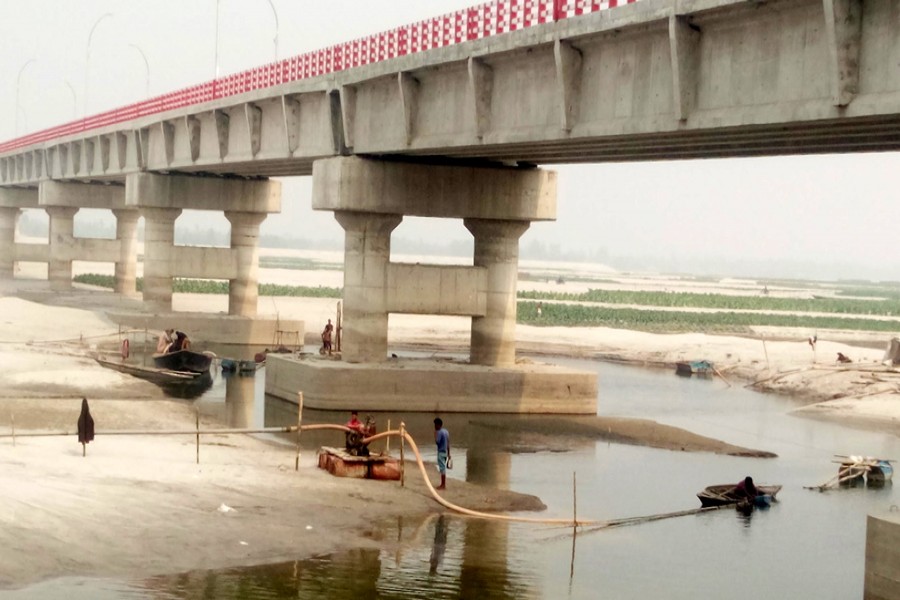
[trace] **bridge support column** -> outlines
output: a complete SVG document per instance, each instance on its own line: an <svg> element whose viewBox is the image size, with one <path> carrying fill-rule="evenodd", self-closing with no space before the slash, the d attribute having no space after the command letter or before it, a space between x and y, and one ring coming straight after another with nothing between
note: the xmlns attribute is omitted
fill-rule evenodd
<svg viewBox="0 0 900 600"><path fill-rule="evenodd" d="M481 219L465 219L464 224L474 237L474 266L487 269L487 281L485 315L472 317L470 360L472 364L489 365L509 365L515 363L515 333L517 309L516 296L519 239L530 225L527 221L505 221Z"/></svg>
<svg viewBox="0 0 900 600"><path fill-rule="evenodd" d="M238 316L253 317L257 315L258 291L259 226L266 218L266 213L254 213L225 211L225 215L231 224L231 249L234 254L237 268L236 277L229 281L229 314Z"/></svg>
<svg viewBox="0 0 900 600"><path fill-rule="evenodd" d="M72 288L72 251L74 244L74 218L79 209L72 207L51 206L44 208L49 216L49 251L50 257L48 271L48 277L51 290L67 290Z"/></svg>
<svg viewBox="0 0 900 600"><path fill-rule="evenodd" d="M20 208L0 207L0 278L11 278L14 276L15 256L15 232L18 219L21 213Z"/></svg>
<svg viewBox="0 0 900 600"><path fill-rule="evenodd" d="M136 293L137 251L137 226L140 215L137 210L113 209L113 213L116 218L116 236L120 246L120 255L115 264L115 291L121 294L132 295Z"/></svg>
<svg viewBox="0 0 900 600"><path fill-rule="evenodd" d="M402 216L346 211L335 211L335 217L345 231L344 279L343 296L342 357L349 362L381 362L387 359L388 312L387 307L387 278L390 259L390 233L402 222Z"/></svg>
<svg viewBox="0 0 900 600"><path fill-rule="evenodd" d="M145 222L145 238L143 300L148 309L160 312L172 312L172 270L174 253L174 224L183 210L170 208L145 208L141 209Z"/></svg>

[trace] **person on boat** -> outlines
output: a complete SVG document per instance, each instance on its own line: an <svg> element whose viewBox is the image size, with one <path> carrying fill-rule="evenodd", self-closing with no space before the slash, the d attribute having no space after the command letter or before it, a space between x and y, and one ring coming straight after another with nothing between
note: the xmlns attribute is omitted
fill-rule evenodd
<svg viewBox="0 0 900 600"><path fill-rule="evenodd" d="M348 428L359 432L363 432L364 426L362 422L358 418L358 411L351 411L351 417L345 425Z"/></svg>
<svg viewBox="0 0 900 600"><path fill-rule="evenodd" d="M175 338L175 329L166 329L159 337L157 346L156 353L160 354L168 352L168 347L174 342Z"/></svg>
<svg viewBox="0 0 900 600"><path fill-rule="evenodd" d="M190 346L190 340L184 332L176 331L174 341L169 346L166 353L171 353L183 350L189 350Z"/></svg>
<svg viewBox="0 0 900 600"><path fill-rule="evenodd" d="M734 491L735 496L740 499L753 499L760 495L758 490L753 481L752 477L747 476L735 486Z"/></svg>

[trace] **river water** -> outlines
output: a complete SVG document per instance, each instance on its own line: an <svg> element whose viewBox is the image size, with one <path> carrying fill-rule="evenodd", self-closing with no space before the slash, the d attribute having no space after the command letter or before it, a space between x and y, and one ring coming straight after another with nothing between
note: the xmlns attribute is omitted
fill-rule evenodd
<svg viewBox="0 0 900 600"><path fill-rule="evenodd" d="M414 521L399 519L374 525L384 540L401 540L400 551L363 550L257 567L169 574L133 581L66 578L0 594L0 598L278 599L285 598L600 598L621 599L772 598L844 600L863 597L866 515L900 505L900 497L891 485L879 489L859 487L819 493L802 488L824 482L836 473L833 454L856 454L900 458L900 437L790 416L794 402L716 381L676 377L673 373L590 361L554 359L559 364L598 371L600 379L600 415L648 418L742 446L776 452L778 459L757 459L668 451L579 438L554 438L512 433L503 427L519 417L476 415L442 415L452 436L455 464L448 486L455 477L537 495L548 505L547 517L570 517L573 509L573 474L577 481L578 516L582 518L611 519L684 510L700 506L695 494L709 484L735 482L749 474L758 483L783 484L777 504L746 516L729 509L571 536L570 530L531 525L488 522L445 515ZM197 402L201 410L235 426L271 426L297 423L296 406L264 395L264 372L254 377L217 377L209 391ZM404 420L415 439L430 440L432 415L377 414L380 430ZM331 432L304 434L303 445L309 449L340 443ZM346 414L304 410L304 422L343 422Z"/></svg>

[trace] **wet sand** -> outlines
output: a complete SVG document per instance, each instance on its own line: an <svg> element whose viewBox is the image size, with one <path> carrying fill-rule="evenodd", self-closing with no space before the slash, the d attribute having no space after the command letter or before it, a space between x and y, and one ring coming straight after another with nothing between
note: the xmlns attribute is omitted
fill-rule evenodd
<svg viewBox="0 0 900 600"><path fill-rule="evenodd" d="M0 439L4 460L0 483L6 492L0 500L0 563L8 566L0 576L0 587L15 587L44 579L69 575L132 576L274 562L382 542L371 539L379 519L423 516L441 509L426 493L415 475L405 490L394 483L336 479L315 468L312 453L304 453L297 474L292 449L250 437L233 435L204 438L197 466L193 437L97 437L84 459L74 437ZM0 431L74 430L82 395L89 397L98 429L194 428L194 412L187 403L165 399L155 386L98 366L89 356L101 343L115 343L117 327L101 312L112 296L86 293L53 299L87 308L49 306L12 297L0 297L0 353L7 367L0 375ZM794 395L802 391L820 416L897 431L898 398L890 372L879 364L881 351L861 349L821 337L815 354L801 340L772 342L691 334L667 336L593 328L578 329L518 327L521 349L666 366L677 360L712 359L734 386L758 382L756 388ZM749 456L767 456L766 450L744 449L650 421L599 418L589 419L544 418L533 432L545 440L573 435L687 451L704 451ZM468 320L411 316L391 317L391 344L396 347L431 347L444 352L458 350L468 335ZM479 511L541 510L540 499L451 481L446 496L453 502ZM303 315L312 322L333 315L333 300L276 299L282 316ZM214 313L223 298L176 295L176 310L203 309ZM856 359L853 367L838 367L823 358L840 350ZM868 394L874 384L887 391ZM204 429L220 425L204 421Z"/></svg>

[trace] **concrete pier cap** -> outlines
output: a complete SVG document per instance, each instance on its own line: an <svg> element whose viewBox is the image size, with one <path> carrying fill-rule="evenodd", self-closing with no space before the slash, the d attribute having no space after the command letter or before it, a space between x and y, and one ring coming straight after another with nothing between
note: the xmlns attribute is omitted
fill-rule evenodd
<svg viewBox="0 0 900 600"><path fill-rule="evenodd" d="M556 172L534 168L526 168L429 164L353 157L323 158L313 164L313 188L312 207L317 210L347 211L443 218L473 218L520 221L541 221L556 220Z"/></svg>
<svg viewBox="0 0 900 600"><path fill-rule="evenodd" d="M142 172L130 174L126 177L126 188L125 201L127 206L138 208L163 208L226 211L257 213L278 213L281 209L281 182L265 179L246 179L242 178L170 174L161 174Z"/></svg>

